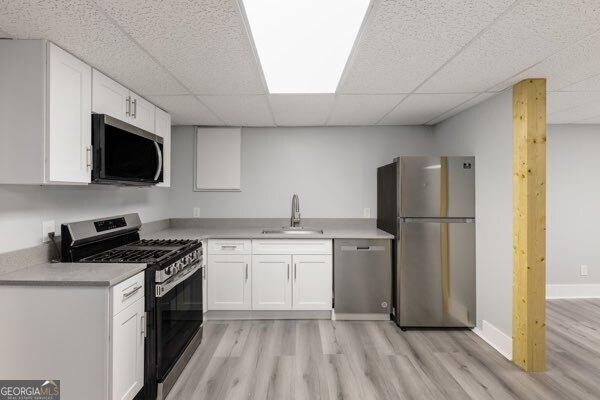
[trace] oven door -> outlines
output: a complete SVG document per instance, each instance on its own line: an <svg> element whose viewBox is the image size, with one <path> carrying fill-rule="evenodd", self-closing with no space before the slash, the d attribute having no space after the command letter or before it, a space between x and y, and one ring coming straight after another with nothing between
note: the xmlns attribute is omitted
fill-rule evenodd
<svg viewBox="0 0 600 400"><path fill-rule="evenodd" d="M196 335L201 327L203 318L202 293L202 269L200 263L195 263L169 280L160 284L156 284L156 300L155 304L156 328L156 352L157 380L159 384L164 381L186 349L188 345Z"/></svg>
<svg viewBox="0 0 600 400"><path fill-rule="evenodd" d="M92 119L92 139L94 152L92 174L92 181L96 183L116 183L132 185L151 185L163 181L163 139L156 135L104 114L93 114Z"/></svg>

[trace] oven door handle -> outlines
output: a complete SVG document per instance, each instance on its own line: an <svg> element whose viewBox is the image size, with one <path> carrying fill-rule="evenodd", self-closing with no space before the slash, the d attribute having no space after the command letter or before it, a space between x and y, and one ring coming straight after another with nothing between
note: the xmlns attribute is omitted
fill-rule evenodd
<svg viewBox="0 0 600 400"><path fill-rule="evenodd" d="M170 280L162 284L157 284L156 287L155 294L157 298L163 297L167 293L175 287L190 277L197 271L201 268L201 264L198 262L187 268L177 275Z"/></svg>

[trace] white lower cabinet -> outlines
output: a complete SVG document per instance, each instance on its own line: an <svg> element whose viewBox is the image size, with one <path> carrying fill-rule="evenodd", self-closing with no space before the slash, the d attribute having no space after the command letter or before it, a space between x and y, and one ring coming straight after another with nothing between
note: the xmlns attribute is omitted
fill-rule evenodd
<svg viewBox="0 0 600 400"><path fill-rule="evenodd" d="M311 239L271 239L243 240L228 239L224 240L208 240L208 310L298 310L307 311L332 309L333 286L332 249L331 240Z"/></svg>
<svg viewBox="0 0 600 400"><path fill-rule="evenodd" d="M18 307L4 307L1 314L3 326L11 326L3 331L0 343L0 377L17 379L30 378L52 378L61 380L61 400L131 400L142 390L144 383L144 349L146 324L144 286L145 271L141 272L113 286L80 286L76 284L61 286L34 286L18 284L2 286L0 290L0 304L18 304Z"/></svg>
<svg viewBox="0 0 600 400"><path fill-rule="evenodd" d="M253 255L252 260L252 309L257 310L288 310L292 308L292 255Z"/></svg>
<svg viewBox="0 0 600 400"><path fill-rule="evenodd" d="M209 310L250 310L252 305L251 298L251 255L225 254L209 254L208 263L208 306Z"/></svg>
<svg viewBox="0 0 600 400"><path fill-rule="evenodd" d="M332 272L332 255L293 255L293 310L332 310L332 295L333 291Z"/></svg>
<svg viewBox="0 0 600 400"><path fill-rule="evenodd" d="M112 400L129 400L134 398L144 384L144 347L145 325L144 299L143 297L113 317L111 333L112 377Z"/></svg>

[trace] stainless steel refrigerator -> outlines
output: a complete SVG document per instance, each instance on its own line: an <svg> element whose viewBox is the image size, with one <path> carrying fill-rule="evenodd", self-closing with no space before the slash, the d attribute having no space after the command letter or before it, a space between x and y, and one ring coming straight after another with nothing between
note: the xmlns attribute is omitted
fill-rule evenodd
<svg viewBox="0 0 600 400"><path fill-rule="evenodd" d="M377 223L379 228L395 235L393 250L393 318L400 327L473 327L476 321L475 312L475 157L419 157L409 156L396 158L393 163L380 167L377 175L378 197L378 210Z"/></svg>

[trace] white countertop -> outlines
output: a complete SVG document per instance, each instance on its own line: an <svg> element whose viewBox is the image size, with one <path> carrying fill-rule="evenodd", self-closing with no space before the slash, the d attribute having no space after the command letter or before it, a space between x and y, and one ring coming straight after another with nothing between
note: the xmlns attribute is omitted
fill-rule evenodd
<svg viewBox="0 0 600 400"><path fill-rule="evenodd" d="M25 268L12 272L0 275L0 285L50 286L113 286L146 269L146 264L140 263L43 263Z"/></svg>
<svg viewBox="0 0 600 400"><path fill-rule="evenodd" d="M230 239L385 239L389 240L394 238L394 236L386 232L376 228L338 228L324 229L324 234L262 234L262 228L211 228L198 227L194 228L171 228L145 235L145 238L156 239Z"/></svg>

